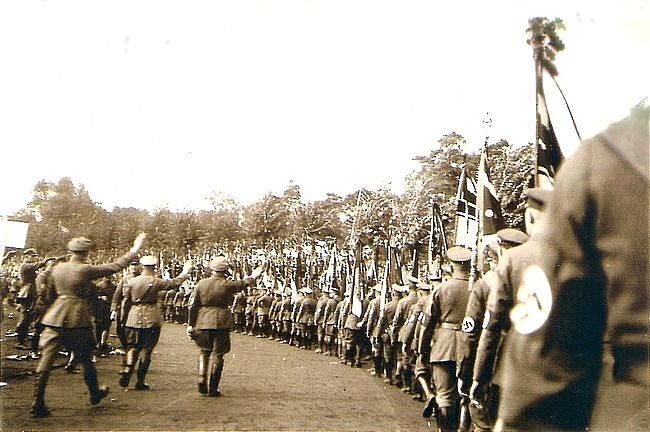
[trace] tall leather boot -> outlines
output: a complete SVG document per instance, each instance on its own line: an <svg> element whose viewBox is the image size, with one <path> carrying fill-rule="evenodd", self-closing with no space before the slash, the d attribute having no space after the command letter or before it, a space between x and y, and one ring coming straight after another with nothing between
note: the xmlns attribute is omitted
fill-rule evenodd
<svg viewBox="0 0 650 432"><path fill-rule="evenodd" d="M439 407L439 411L438 424L441 432L456 432L458 428L459 424L458 411L457 407Z"/></svg>
<svg viewBox="0 0 650 432"><path fill-rule="evenodd" d="M384 382L390 385L394 385L392 373L393 373L393 369L391 364L385 363L384 366L384 375L385 377Z"/></svg>
<svg viewBox="0 0 650 432"><path fill-rule="evenodd" d="M96 405L105 397L109 394L109 388L106 386L99 386L98 382L96 369L90 358L83 362L83 368L84 370L83 377L89 391L90 397L90 401L91 405Z"/></svg>
<svg viewBox="0 0 650 432"><path fill-rule="evenodd" d="M382 368L381 361L382 361L381 357L373 357L373 371L370 373L374 376L381 376L382 372Z"/></svg>
<svg viewBox="0 0 650 432"><path fill-rule="evenodd" d="M208 353L201 352L199 356L198 365L198 373L199 377L198 388L199 393L204 394L208 394L208 370L209 358L210 354Z"/></svg>
<svg viewBox="0 0 650 432"><path fill-rule="evenodd" d="M397 360L397 362L395 372L395 379L397 388L401 389L404 385L402 374L403 370L402 369L402 364L401 360Z"/></svg>
<svg viewBox="0 0 650 432"><path fill-rule="evenodd" d="M412 385L413 387L412 378L412 374L410 370L404 368L402 371L402 377L404 385L402 392L410 394L412 394Z"/></svg>
<svg viewBox="0 0 650 432"><path fill-rule="evenodd" d="M218 389L223 369L223 365L224 363L223 358L219 357L212 361L210 368L209 387L208 391L208 395L212 397L217 397L221 395Z"/></svg>
<svg viewBox="0 0 650 432"><path fill-rule="evenodd" d="M151 361L150 356L144 356L144 358L141 358L138 365L136 377L137 377L137 381L135 385L135 390L149 390L149 385L145 384L145 380Z"/></svg>
<svg viewBox="0 0 650 432"><path fill-rule="evenodd" d="M125 388L129 386L130 379L134 371L134 366L136 359L136 351L130 348L125 355L125 365L120 373L122 376L120 377L119 384L120 386Z"/></svg>
<svg viewBox="0 0 650 432"><path fill-rule="evenodd" d="M30 408L30 414L36 418L49 417L50 412L45 405L44 395L50 371L43 371L41 372L37 372L34 384L34 389L33 396Z"/></svg>

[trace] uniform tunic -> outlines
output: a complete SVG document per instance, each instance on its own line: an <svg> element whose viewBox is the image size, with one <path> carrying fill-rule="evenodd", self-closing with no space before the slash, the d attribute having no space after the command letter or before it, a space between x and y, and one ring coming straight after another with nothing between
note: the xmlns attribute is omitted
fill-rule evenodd
<svg viewBox="0 0 650 432"><path fill-rule="evenodd" d="M523 297L515 306L521 312L510 333L504 356L503 395L499 413L507 426L553 430L563 428L602 430L643 430L647 428L650 384L649 337L650 297L648 293L648 213L650 192L648 159L649 111L644 108L610 127L603 133L584 143L562 167L556 178L555 188L546 212L551 216L547 229L548 243L541 266L549 282L527 285L525 299L543 298L548 301L526 303ZM523 312L540 320L531 323Z"/></svg>
<svg viewBox="0 0 650 432"><path fill-rule="evenodd" d="M432 365L433 376L437 391L436 399L440 407L452 407L456 405L458 398L458 394L456 386L456 364L461 358L460 348L461 344L461 326L469 297L468 280L452 278L442 284L431 296L430 320L427 327L427 336L433 331L430 348L429 360Z"/></svg>
<svg viewBox="0 0 650 432"><path fill-rule="evenodd" d="M151 348L157 344L162 324L162 319L158 302L159 292L176 288L180 286L186 278L178 278L170 280L163 280L152 275L141 274L129 281L124 300L124 307L127 314L125 325L127 332L127 343L129 347L144 348Z"/></svg>
<svg viewBox="0 0 650 432"><path fill-rule="evenodd" d="M229 331L234 327L234 320L229 307L233 302L236 293L255 283L254 279L246 278L240 281L229 280L223 274L217 274L208 278L200 280L194 290L188 309L188 325L193 327L199 333L195 341L202 351L215 351L218 355L222 355L230 351L230 342Z"/></svg>

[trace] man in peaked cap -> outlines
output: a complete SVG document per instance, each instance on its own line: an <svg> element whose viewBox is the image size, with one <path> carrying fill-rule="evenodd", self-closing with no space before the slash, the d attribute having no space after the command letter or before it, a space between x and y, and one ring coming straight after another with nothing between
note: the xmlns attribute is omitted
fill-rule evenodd
<svg viewBox="0 0 650 432"><path fill-rule="evenodd" d="M375 293L374 297L370 301L362 319L356 326L360 329L365 329L367 337L369 338L371 345L373 366L370 370L372 375L381 377L383 369L383 348L378 330L381 302L382 284L380 282L371 288Z"/></svg>
<svg viewBox="0 0 650 432"><path fill-rule="evenodd" d="M324 314L325 308L329 299L329 294L326 290L322 290L321 295L317 302L315 314L314 318L316 327L317 339L317 348L314 353L320 353L324 352L325 338Z"/></svg>
<svg viewBox="0 0 650 432"><path fill-rule="evenodd" d="M456 431L459 421L459 398L456 375L457 362L460 360L459 349L461 334L461 325L467 303L471 253L469 249L459 246L454 246L447 251L447 259L451 262L452 272L451 278L441 284L431 295L430 318L422 334L419 351L426 359L427 352L432 371L433 379L436 390L435 400L428 399L423 415L427 417L433 415L432 411L437 404L438 410L438 425L441 431Z"/></svg>
<svg viewBox="0 0 650 432"><path fill-rule="evenodd" d="M329 290L330 298L326 304L324 312L323 323L325 330L325 341L324 345L325 349L323 354L331 356L335 355L336 348L335 344L337 336L337 317L336 312L340 301L341 303L340 291L338 286L332 286Z"/></svg>
<svg viewBox="0 0 650 432"><path fill-rule="evenodd" d="M383 351L384 382L390 385L394 385L393 376L397 362L397 353L395 352L391 327L396 311L399 300L406 288L398 284L391 284L391 300L384 305L383 314L381 310L378 327L378 332L381 336Z"/></svg>
<svg viewBox="0 0 650 432"><path fill-rule="evenodd" d="M549 221L544 233L545 254L538 267L528 269L533 277L520 287L512 314L512 325L504 351L503 395L499 415L506 430L647 430L649 425L650 387L650 357L648 349L648 322L650 299L648 295L649 183L650 108L636 106L630 115L589 140L583 142L570 159L565 160L556 177L553 195L548 204Z"/></svg>
<svg viewBox="0 0 650 432"><path fill-rule="evenodd" d="M510 326L510 314L526 270L529 266L538 264L544 252L540 237L545 227L546 219L545 206L551 195L551 190L535 188L526 190L526 200L525 221L527 234L510 229L500 231L499 241L503 244L496 269L484 278L488 293L482 329L476 350L476 357L472 374L473 380L469 395L471 401L470 408L478 406L478 411L488 417L485 427L489 427L493 416L490 412L497 403L492 396L497 393L494 386L500 386L500 361L498 361L498 351L504 334ZM515 244L530 237L520 245ZM509 244L516 246L506 250ZM475 414L475 418L482 417Z"/></svg>
<svg viewBox="0 0 650 432"><path fill-rule="evenodd" d="M93 242L83 237L72 239L68 244L68 249L72 255L69 261L55 266L52 271L49 297L56 298L46 311L41 321L44 328L40 338L41 358L37 367L33 398L30 411L33 417L45 417L51 415L45 404L45 391L50 373L56 354L62 345L75 353L77 359L83 366L83 377L89 391L91 405L97 405L108 393L108 387L98 385L97 373L90 354L96 345L91 306L96 297L96 292L88 288L93 286L92 281L120 271L134 258L144 242L146 235L142 232L135 240L130 251L113 263L96 266L86 263Z"/></svg>
<svg viewBox="0 0 650 432"><path fill-rule="evenodd" d="M219 386L224 365L224 355L231 351L230 332L234 325L234 320L229 309L234 300L234 294L254 285L264 270L264 263L255 269L250 276L238 281L229 279L230 269L228 260L224 257L218 257L211 261L209 267L212 271L212 275L198 282L190 300L188 311L188 319L187 334L193 339L200 350L198 365L199 376L198 389L199 393L214 397L220 396Z"/></svg>
<svg viewBox="0 0 650 432"><path fill-rule="evenodd" d="M404 343L405 335L401 333L402 328L409 317L410 309L418 301L417 286L420 280L412 275L407 276L407 295L399 300L392 323L392 328L394 347L397 358L397 362L395 374L396 382L398 388L403 386L405 391L411 392L412 382L412 371L410 367L410 346L404 351Z"/></svg>
<svg viewBox="0 0 650 432"><path fill-rule="evenodd" d="M480 407L475 404L467 404L470 392L477 349L479 340L482 330L488 297L493 283L497 278L496 270L499 258L506 250L524 243L529 239L527 234L512 228L504 228L495 234L496 242L486 245L486 250L494 257L490 264L490 268L474 285L469 294L469 298L462 326L461 350L461 360L457 371L458 383L458 389L465 402L463 408L471 411L471 419L474 424L474 431L490 430L493 425L496 414L495 410L496 402L497 387L493 387L486 400Z"/></svg>
<svg viewBox="0 0 650 432"><path fill-rule="evenodd" d="M296 317L297 342L300 349L306 349L310 350L313 339L313 334L312 336L314 317L317 303L313 296L313 290L307 286L301 290L304 295L302 302L300 304Z"/></svg>
<svg viewBox="0 0 650 432"><path fill-rule="evenodd" d="M38 270L42 268L49 262L56 258L49 258L40 261L36 259L38 255L35 249L30 248L23 250L23 261L19 269L21 286L15 301L19 303L21 311L21 317L16 327L17 339L17 348L26 350L32 348L26 341L30 325L34 321L35 317L33 310L36 297L36 279Z"/></svg>
<svg viewBox="0 0 650 432"><path fill-rule="evenodd" d="M123 304L124 294L128 286L128 282L137 276L141 273L141 268L138 259L133 259L129 264L128 270L119 281L111 302L111 320L115 321L116 333L117 334L121 349L125 355L127 350L126 331L124 325L126 318L125 314L123 314ZM124 361L125 359L123 356L123 366L125 365Z"/></svg>
<svg viewBox="0 0 650 432"><path fill-rule="evenodd" d="M148 390L149 386L144 382L149 369L153 350L157 344L161 332L162 322L158 300L160 291L176 289L188 278L192 265L191 260L187 261L178 277L170 280L164 280L155 276L154 271L158 260L153 256L147 255L140 259L142 270L141 274L130 280L124 295L124 300L123 304L127 342L127 348L125 364L121 372L119 383L121 387L128 387L132 374L136 372L135 390Z"/></svg>

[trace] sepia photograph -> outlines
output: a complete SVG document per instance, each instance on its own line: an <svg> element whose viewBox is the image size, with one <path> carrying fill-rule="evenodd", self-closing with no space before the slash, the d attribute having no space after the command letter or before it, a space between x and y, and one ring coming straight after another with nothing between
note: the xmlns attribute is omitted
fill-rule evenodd
<svg viewBox="0 0 650 432"><path fill-rule="evenodd" d="M650 185L650 3L644 0L561 1L503 0L454 2L365 0L262 0L186 1L6 0L0 6L0 157L3 163L0 198L0 430L9 431L650 431L650 328L648 232Z"/></svg>

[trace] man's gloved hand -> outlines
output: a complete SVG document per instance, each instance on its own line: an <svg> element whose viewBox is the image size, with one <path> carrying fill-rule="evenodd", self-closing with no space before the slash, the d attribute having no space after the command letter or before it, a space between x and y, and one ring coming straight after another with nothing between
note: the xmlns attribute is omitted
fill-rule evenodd
<svg viewBox="0 0 650 432"><path fill-rule="evenodd" d="M110 320L112 321L116 321L117 317L117 311L114 311L114 310L110 312Z"/></svg>
<svg viewBox="0 0 650 432"><path fill-rule="evenodd" d="M470 391L470 383L465 380L459 378L457 383L458 391L461 397L469 397Z"/></svg>
<svg viewBox="0 0 650 432"><path fill-rule="evenodd" d="M488 384L482 384L476 381L473 381L469 394L471 401L475 402L481 405L485 398L487 391Z"/></svg>
<svg viewBox="0 0 650 432"><path fill-rule="evenodd" d="M194 340L195 334L193 327L188 325L186 328L186 333L190 339Z"/></svg>

